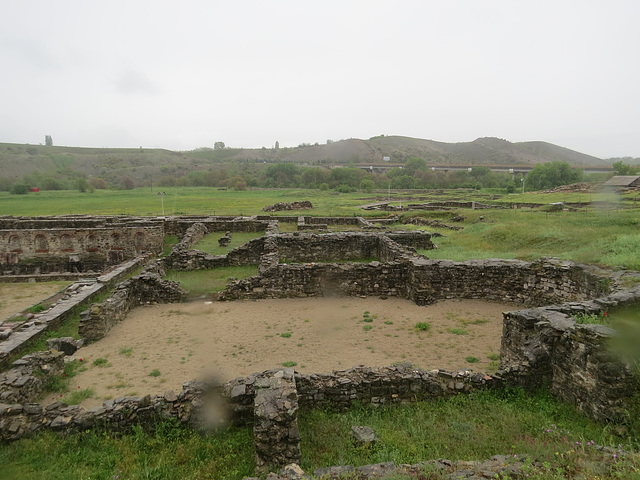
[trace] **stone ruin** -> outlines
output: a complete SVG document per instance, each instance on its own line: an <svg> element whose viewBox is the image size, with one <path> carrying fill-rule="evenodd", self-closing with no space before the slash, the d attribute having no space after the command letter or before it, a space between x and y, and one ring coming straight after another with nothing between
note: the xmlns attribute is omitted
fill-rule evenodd
<svg viewBox="0 0 640 480"><path fill-rule="evenodd" d="M423 305L445 298L482 298L515 301L531 308L504 313L500 369L494 376L465 370L451 372L437 369L426 371L406 365L384 368L361 367L324 374L303 375L290 369L276 369L213 386L200 382L185 382L182 392L152 396L116 398L90 410L57 402L46 407L33 403L48 375L57 371L62 353L36 354L19 359L0 379L0 440L14 440L38 430L77 431L104 425L115 431L125 431L136 423L152 429L157 417L173 417L198 429L207 426L202 411L213 388L227 412L224 421L236 424L253 423L257 467L260 472L299 461L301 448L297 425L297 411L319 408L347 409L353 402L375 405L401 403L466 393L482 388L503 388L514 384L532 390L542 385L593 419L608 422L625 422L628 404L638 387L629 364L609 353L607 345L616 332L605 326L578 324L573 317L578 313L597 313L640 304L640 287L624 291L613 272L555 259L545 259L535 262L487 260L460 262L429 260L414 250L434 248L430 235L423 232L348 232L319 235L308 233L279 234L275 218L176 217L164 221L164 233L178 234L181 240L169 255L149 264L141 274L120 283L105 302L91 306L82 316L80 331L86 342L99 339L135 305L152 301L181 301L185 294L177 284L162 280L163 268L191 270L250 264L259 265L259 275L233 282L219 296L219 300L342 295L401 297ZM264 231L265 235L219 257L192 250L191 246L209 232Z"/></svg>
<svg viewBox="0 0 640 480"><path fill-rule="evenodd" d="M266 206L261 210L264 212L268 212L287 211L296 210L311 209L314 207L310 201L297 201L289 203L281 202L271 205Z"/></svg>
<svg viewBox="0 0 640 480"><path fill-rule="evenodd" d="M66 272L77 274L89 272L94 277L108 266L116 265L146 253L158 254L163 251L164 231L162 222L154 219L135 217L104 217L82 216L40 217L18 217L2 216L0 220L0 275L11 276L36 275Z"/></svg>

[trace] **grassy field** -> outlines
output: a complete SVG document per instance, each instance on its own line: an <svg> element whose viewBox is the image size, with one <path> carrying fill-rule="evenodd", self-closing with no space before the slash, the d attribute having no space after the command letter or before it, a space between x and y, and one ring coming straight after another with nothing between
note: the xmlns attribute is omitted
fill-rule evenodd
<svg viewBox="0 0 640 480"><path fill-rule="evenodd" d="M224 215L248 215L261 214L264 206L280 202L310 200L315 207L311 210L292 211L281 213L288 215L342 216L363 215L381 215L359 209L360 205L387 200L388 192L368 193L340 193L325 191L301 189L281 189L237 191L203 187L166 187L161 190L166 193L163 200L158 195L158 189L110 190L96 190L92 193L81 193L77 191L44 191L22 195L12 195L6 192L0 192L0 215L40 215L89 214L112 215L136 215L149 216L162 215L162 203L166 215L193 214ZM612 201L619 204L624 197L626 205L638 203L638 194L620 197L614 194L533 194L496 196L466 190L434 191L416 191L392 192L390 196L394 204L421 203L429 201L456 200L462 201L475 200L484 203L506 203L517 202L546 204L552 202Z"/></svg>
<svg viewBox="0 0 640 480"><path fill-rule="evenodd" d="M477 258L496 258L532 260L545 256L553 256L585 263L640 270L640 210L627 209L623 210L593 210L585 212L557 212L551 213L535 210L466 210L461 212L467 219L459 224L465 228L459 231L399 224L398 228L414 229L419 228L442 233L445 237L435 238L438 249L419 252L430 258L460 261ZM430 219L434 215L426 214Z"/></svg>
<svg viewBox="0 0 640 480"><path fill-rule="evenodd" d="M310 199L314 205L314 210L286 212L286 214L349 215L365 213L358 206L369 202L374 196L354 193L334 195L329 192L295 189L243 191L225 190L202 187L168 187L163 189L166 194L163 199L165 215L196 214L219 215L253 215L262 213L262 207L276 203ZM162 215L162 199L158 195L158 190L135 189L133 190L97 190L92 193L80 193L76 191L46 191L21 195L12 195L6 192L0 192L0 215L61 215L65 214L136 215L150 216Z"/></svg>
<svg viewBox="0 0 640 480"><path fill-rule="evenodd" d="M361 465L379 462L416 463L431 458L446 458L452 460L486 459L495 454L529 456L544 464L546 468L527 467L528 478L548 479L579 478L591 479L640 479L637 454L629 453L630 449L638 447L637 433L618 435L613 428L605 428L580 416L573 409L542 393L531 396L516 390L507 392L482 392L468 396L462 395L448 401L423 402L412 405L377 409L356 406L346 413L316 411L300 415L302 468L311 474L315 468L341 464ZM240 479L253 473L252 427L233 428L210 435L202 435L166 422L154 433L146 433L138 428L123 437L99 432L88 432L61 437L49 432L5 446L0 452L3 479L75 479L79 478L168 479ZM373 428L381 439L374 447L357 447L350 440L349 433L351 425L367 425ZM615 447L615 457L609 452L599 452L592 444Z"/></svg>

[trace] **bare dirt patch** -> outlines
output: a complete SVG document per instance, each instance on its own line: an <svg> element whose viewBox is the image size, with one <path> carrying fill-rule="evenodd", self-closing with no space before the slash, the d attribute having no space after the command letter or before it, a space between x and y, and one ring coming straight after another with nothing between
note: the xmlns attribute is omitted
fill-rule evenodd
<svg viewBox="0 0 640 480"><path fill-rule="evenodd" d="M224 380L277 367L286 362L295 362L296 371L313 373L349 368L356 365L388 366L398 362L410 362L419 367L453 369L468 368L485 372L501 346L502 312L516 308L513 304L472 300L446 300L430 306L417 306L411 301L396 299L349 298L337 299L317 298L205 303L201 301L182 304L158 305L137 308L122 322L114 327L106 338L79 350L75 356L82 358L86 370L72 379L71 390L91 388L95 391L93 397L82 404L88 407L101 404L104 400L121 396L163 393L169 389L180 391L183 382L213 374ZM419 329L416 324L429 324Z"/></svg>
<svg viewBox="0 0 640 480"><path fill-rule="evenodd" d="M35 283L0 283L0 323L8 317L34 305L43 300L56 293L72 282L67 281L53 281L55 282Z"/></svg>

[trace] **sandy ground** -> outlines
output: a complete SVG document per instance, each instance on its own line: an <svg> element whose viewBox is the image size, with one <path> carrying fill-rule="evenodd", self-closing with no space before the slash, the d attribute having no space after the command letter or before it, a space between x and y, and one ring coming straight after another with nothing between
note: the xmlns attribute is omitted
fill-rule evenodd
<svg viewBox="0 0 640 480"><path fill-rule="evenodd" d="M56 282L36 283L0 283L0 323L8 317L21 311L56 293L72 282L68 281L54 281Z"/></svg>
<svg viewBox="0 0 640 480"><path fill-rule="evenodd" d="M79 350L76 355L87 369L71 379L70 392L89 388L94 390L93 396L81 404L87 407L101 404L104 400L121 396L163 393L168 390L179 391L183 382L212 374L226 380L277 367L286 362L296 362L296 370L309 373L343 369L362 364L373 366L388 366L398 362L410 362L419 367L452 369L471 368L476 371L485 371L491 361L487 356L499 352L502 324L501 312L516 309L514 305L494 302L463 300L441 301L434 305L420 307L407 300L393 299L354 298L334 299L318 298L206 303L202 300L183 304L158 305L136 308L125 320L114 327L106 338ZM430 323L429 331L418 331L415 326L419 322ZM469 363L466 357L477 357L478 363ZM50 402L56 398L52 396L44 400ZM365 311L371 321L365 322Z"/></svg>

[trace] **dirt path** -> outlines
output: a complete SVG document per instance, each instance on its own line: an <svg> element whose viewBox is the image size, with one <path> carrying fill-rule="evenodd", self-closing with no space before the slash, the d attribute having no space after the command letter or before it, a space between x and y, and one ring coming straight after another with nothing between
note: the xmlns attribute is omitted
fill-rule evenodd
<svg viewBox="0 0 640 480"><path fill-rule="evenodd" d="M101 404L104 400L121 396L163 393L169 389L179 391L183 382L211 374L225 380L277 367L286 362L295 362L297 371L313 373L348 368L356 365L387 366L397 362L410 362L422 368L471 368L476 371L485 371L491 362L489 355L499 352L502 324L502 311L513 310L515 305L492 302L464 300L441 301L432 306L420 307L407 300L359 298L333 299L317 298L226 302L207 304L201 301L184 304L159 305L136 308L126 320L115 326L106 338L79 350L77 354L87 369L72 379L71 391L93 388L94 396L82 404L88 407ZM416 323L429 323L428 331L417 330Z"/></svg>
<svg viewBox="0 0 640 480"><path fill-rule="evenodd" d="M68 281L53 281L55 282L35 283L0 283L0 323L8 317L21 311L56 293L72 282Z"/></svg>

